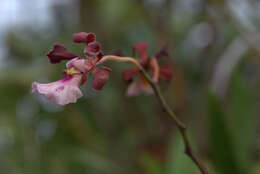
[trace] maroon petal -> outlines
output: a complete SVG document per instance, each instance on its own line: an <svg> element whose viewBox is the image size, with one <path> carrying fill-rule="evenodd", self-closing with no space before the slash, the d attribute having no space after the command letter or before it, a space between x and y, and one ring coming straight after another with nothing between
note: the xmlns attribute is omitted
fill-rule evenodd
<svg viewBox="0 0 260 174"><path fill-rule="evenodd" d="M76 43L84 43L88 44L95 41L96 39L95 34L93 33L79 32L80 33L75 33L73 36L73 41Z"/></svg>
<svg viewBox="0 0 260 174"><path fill-rule="evenodd" d="M58 44L54 44L54 45L51 51L47 53L47 55L51 63L54 64L61 62L63 60L68 60L72 59L76 57L78 57L78 56L71 53L67 51L67 49L62 45Z"/></svg>
<svg viewBox="0 0 260 174"><path fill-rule="evenodd" d="M160 68L160 72L159 73L161 78L167 81L170 81L172 77L172 69L170 67L166 66L161 66Z"/></svg>
<svg viewBox="0 0 260 174"><path fill-rule="evenodd" d="M98 71L94 74L94 78L92 84L92 88L99 91L102 90L103 87L109 78L109 74L111 70L111 69L106 67L102 67L96 70Z"/></svg>
<svg viewBox="0 0 260 174"><path fill-rule="evenodd" d="M138 70L137 69L127 69L123 71L122 74L122 78L126 84L128 84L132 81L134 74L135 76L138 72Z"/></svg>
<svg viewBox="0 0 260 174"><path fill-rule="evenodd" d="M148 44L145 42L141 42L139 43L138 43L134 45L133 46L133 50L135 50L139 55L144 62L147 58L147 50Z"/></svg>
<svg viewBox="0 0 260 174"><path fill-rule="evenodd" d="M92 42L88 44L84 50L84 54L86 54L88 56L93 57L97 56L100 52L101 51L101 47L99 43L97 42Z"/></svg>
<svg viewBox="0 0 260 174"><path fill-rule="evenodd" d="M153 57L156 57L158 59L163 56L168 56L169 55L168 50L168 45L166 45Z"/></svg>

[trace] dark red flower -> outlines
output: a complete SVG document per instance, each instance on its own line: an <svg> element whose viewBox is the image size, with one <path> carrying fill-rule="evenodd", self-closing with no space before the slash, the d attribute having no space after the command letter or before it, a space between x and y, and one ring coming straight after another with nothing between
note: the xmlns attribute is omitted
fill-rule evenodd
<svg viewBox="0 0 260 174"><path fill-rule="evenodd" d="M172 77L172 71L170 67L166 66L159 66L158 64L158 60L160 57L168 55L167 46L163 47L155 56L149 57L147 55L147 49L148 45L144 42L136 43L133 47L134 52L137 52L140 58L139 62L146 71L153 74L153 81L157 83L159 78L163 79L167 81L170 81ZM138 69L134 68L133 68L125 70L122 74L122 77L125 82L125 83L129 85L126 94L129 96L133 96L141 94L139 93L151 94L152 92L151 86L148 83L140 74ZM137 76L137 80L132 81L135 76Z"/></svg>

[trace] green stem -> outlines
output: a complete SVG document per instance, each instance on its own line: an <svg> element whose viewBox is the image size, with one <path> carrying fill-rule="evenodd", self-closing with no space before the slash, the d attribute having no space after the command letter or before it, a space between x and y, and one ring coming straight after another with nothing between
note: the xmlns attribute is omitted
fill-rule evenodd
<svg viewBox="0 0 260 174"><path fill-rule="evenodd" d="M107 61L127 62L132 64L136 66L140 71L142 75L148 82L151 86L158 100L162 106L168 114L173 120L181 134L185 145L185 154L191 158L191 159L196 165L199 169L202 174L209 174L207 170L201 162L199 158L196 156L191 147L191 145L186 132L187 127L175 114L169 106L164 98L158 85L151 78L148 74L139 63L136 59L129 57L123 57L113 56L107 55L109 56L105 56L96 64L98 65Z"/></svg>
<svg viewBox="0 0 260 174"><path fill-rule="evenodd" d="M197 166L202 174L208 174L208 172L207 170L193 151L186 132L187 126L181 121L178 118L166 102L164 98L158 85L152 81L152 80L145 70L143 69L144 68L140 69L143 76L149 83L152 86L153 90L155 93L158 100L162 106L168 114L173 120L177 126L177 127L181 134L185 145L185 151L186 155L188 155Z"/></svg>

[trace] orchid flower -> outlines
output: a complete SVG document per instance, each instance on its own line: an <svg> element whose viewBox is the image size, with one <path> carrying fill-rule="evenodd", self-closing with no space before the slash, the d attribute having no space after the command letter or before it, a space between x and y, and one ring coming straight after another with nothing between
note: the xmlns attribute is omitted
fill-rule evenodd
<svg viewBox="0 0 260 174"><path fill-rule="evenodd" d="M36 92L44 96L48 100L54 103L61 105L65 105L69 103L76 103L77 99L83 96L83 95L80 89L80 86L84 85L88 78L89 73L93 74L92 88L98 91L102 90L109 77L110 69L106 67L97 68L97 62L101 59L103 55L101 51L101 46L96 40L95 34L91 33L80 32L73 35L73 39L75 43L84 43L85 45L84 53L87 57L84 59L72 53L68 52L64 46L59 44L55 44L52 49L47 55L49 59L50 63L54 64L59 63L64 60L69 60L66 65L66 69L64 72L64 77L60 80L54 82L43 84L36 82L32 82L32 92Z"/></svg>
<svg viewBox="0 0 260 174"><path fill-rule="evenodd" d="M167 81L170 81L172 77L172 71L170 67L168 66L159 66L158 63L158 59L164 55L168 55L167 48L167 47L162 48L155 56L149 57L148 57L147 53L147 49L148 45L144 42L141 42L134 45L133 48L134 53L137 52L140 57L139 63L144 69L144 70L153 74L153 80L156 84L158 82L159 78L163 79ZM128 86L126 93L127 96L136 96L142 93L146 94L150 94L154 93L150 85L144 78L140 73L140 70L136 68L132 68L130 69L124 70L122 74L123 79L126 83ZM134 76L137 76L137 79L133 80Z"/></svg>

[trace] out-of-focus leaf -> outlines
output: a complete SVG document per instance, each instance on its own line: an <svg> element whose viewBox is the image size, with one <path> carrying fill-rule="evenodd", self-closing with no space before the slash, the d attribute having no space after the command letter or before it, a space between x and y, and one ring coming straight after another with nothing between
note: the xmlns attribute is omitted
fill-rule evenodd
<svg viewBox="0 0 260 174"><path fill-rule="evenodd" d="M255 164L254 165L252 168L252 174L259 174L260 172L260 163L258 162Z"/></svg>
<svg viewBox="0 0 260 174"><path fill-rule="evenodd" d="M196 174L200 172L198 170L192 161L188 158L184 152L184 148L185 148L183 141L181 137L175 135L175 137L174 141L170 144L169 148L169 159L167 160L168 162L166 168L166 174Z"/></svg>
<svg viewBox="0 0 260 174"><path fill-rule="evenodd" d="M150 155L147 153L143 153L140 160L141 164L146 172L146 173L153 174L164 174L163 169L160 163Z"/></svg>
<svg viewBox="0 0 260 174"><path fill-rule="evenodd" d="M87 166L91 167L96 171L100 172L101 173L115 173L115 171L119 171L122 170L121 166L112 162L112 161L103 156L100 155L89 151L82 151L82 155L81 157L83 161L84 161Z"/></svg>
<svg viewBox="0 0 260 174"><path fill-rule="evenodd" d="M243 168L243 171L248 171L250 162L249 159L253 137L254 123L254 119L252 111L252 103L249 101L252 101L249 94L249 90L245 85L240 77L240 73L234 73L232 86L231 87L232 112L232 116L229 121L229 122L233 123L229 125L231 125L232 136L234 140L234 143L236 155L237 160L240 167Z"/></svg>
<svg viewBox="0 0 260 174"><path fill-rule="evenodd" d="M224 174L244 174L246 173L243 167L240 166L236 157L235 150L236 150L234 144L228 125L226 121L225 113L223 111L221 104L219 100L213 93L209 93L208 96L208 104L209 124L210 128L209 129L209 138L210 140L211 150L213 157L215 166L219 172L219 173Z"/></svg>

